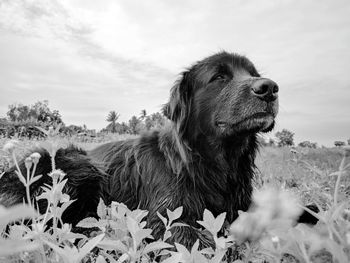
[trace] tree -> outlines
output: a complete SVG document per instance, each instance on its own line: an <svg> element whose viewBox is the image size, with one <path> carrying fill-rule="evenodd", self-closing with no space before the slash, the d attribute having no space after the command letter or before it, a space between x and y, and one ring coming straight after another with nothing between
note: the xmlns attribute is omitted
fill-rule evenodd
<svg viewBox="0 0 350 263"><path fill-rule="evenodd" d="M145 118L145 126L146 130L149 130L155 128L159 128L165 125L165 124L167 120L165 116L158 112L156 112Z"/></svg>
<svg viewBox="0 0 350 263"><path fill-rule="evenodd" d="M144 108L142 111L141 109L140 118L142 120L144 120L146 118L147 114L146 110Z"/></svg>
<svg viewBox="0 0 350 263"><path fill-rule="evenodd" d="M350 139L347 140L348 145L350 145Z"/></svg>
<svg viewBox="0 0 350 263"><path fill-rule="evenodd" d="M276 133L275 136L277 137L278 141L278 145L279 147L286 146L293 146L294 144L294 133L286 129L283 129L283 130Z"/></svg>
<svg viewBox="0 0 350 263"><path fill-rule="evenodd" d="M334 145L338 147L346 145L345 144L345 142L341 141L336 141L335 140Z"/></svg>
<svg viewBox="0 0 350 263"><path fill-rule="evenodd" d="M67 126L63 128L63 132L68 135L72 136L84 131L84 128L81 126L74 125L71 125Z"/></svg>
<svg viewBox="0 0 350 263"><path fill-rule="evenodd" d="M9 105L7 115L11 122L27 122L29 121L34 122L40 123L45 124L49 126L53 126L59 124L63 124L61 116L58 110L51 111L48 105L48 100L39 101L32 105L15 104Z"/></svg>
<svg viewBox="0 0 350 263"><path fill-rule="evenodd" d="M317 143L308 141L302 141L304 142L300 142L298 145L298 146L302 147L306 148L304 147L311 148L317 148Z"/></svg>
<svg viewBox="0 0 350 263"><path fill-rule="evenodd" d="M110 111L107 117L106 121L110 122L110 123L107 128L109 128L109 131L110 129L112 133L115 133L116 131L117 125L117 121L120 115L115 111Z"/></svg>
<svg viewBox="0 0 350 263"><path fill-rule="evenodd" d="M136 117L137 116L132 116L132 117L129 121L129 127L131 134L138 134L140 131L139 124L140 126L141 120Z"/></svg>

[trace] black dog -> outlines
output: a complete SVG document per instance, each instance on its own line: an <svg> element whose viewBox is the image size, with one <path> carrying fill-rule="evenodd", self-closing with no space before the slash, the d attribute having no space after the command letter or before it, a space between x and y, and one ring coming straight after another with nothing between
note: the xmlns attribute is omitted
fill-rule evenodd
<svg viewBox="0 0 350 263"><path fill-rule="evenodd" d="M136 139L103 144L89 153L73 147L59 150L56 156L56 165L66 173L68 178L67 191L73 199L77 199L65 213L62 220L75 224L87 216L96 216L96 209L100 196L108 203L114 201L123 202L131 209L139 208L149 210L148 225L154 229L153 235L157 238L162 234L164 229L156 213L164 214L167 208L172 210L183 205L183 214L179 221L186 223L192 227L180 227L174 230L173 239L190 247L199 237L204 244L209 242L198 229L196 221L201 219L205 208L209 209L215 215L227 211L227 219L230 223L238 217L238 210L247 210L251 202L252 182L255 167L254 160L258 148L257 133L270 131L273 127L278 109L278 85L270 79L261 77L251 62L245 57L225 52L221 52L199 62L183 73L181 78L172 89L169 102L164 106L163 112L171 121L171 125L161 130L142 135ZM22 201L25 191L12 169L5 174L0 182L0 191L3 203L7 205ZM47 152L41 151L42 157L39 163L38 174L46 175L50 170L50 159ZM45 176L33 186L33 192L49 178Z"/></svg>

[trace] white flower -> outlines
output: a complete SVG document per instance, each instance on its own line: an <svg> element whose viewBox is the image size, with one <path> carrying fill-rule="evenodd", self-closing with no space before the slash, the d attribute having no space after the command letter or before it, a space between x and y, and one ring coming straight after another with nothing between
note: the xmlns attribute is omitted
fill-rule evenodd
<svg viewBox="0 0 350 263"><path fill-rule="evenodd" d="M272 238L271 236L271 241L274 243L278 243L279 241L279 237L277 236L273 236Z"/></svg>
<svg viewBox="0 0 350 263"><path fill-rule="evenodd" d="M273 219L281 218L294 220L301 214L302 210L298 205L298 201L290 192L284 191L280 191L276 189L270 188L272 189L266 188L259 191L253 192L253 199L255 206L256 204L255 210L260 212L262 218L260 219L269 221Z"/></svg>
<svg viewBox="0 0 350 263"><path fill-rule="evenodd" d="M32 166L33 162L31 157L27 157L24 162L25 164L26 169L29 171Z"/></svg>
<svg viewBox="0 0 350 263"><path fill-rule="evenodd" d="M12 153L17 146L19 145L19 141L15 140L11 140L9 141L3 146L3 150L9 153Z"/></svg>
<svg viewBox="0 0 350 263"><path fill-rule="evenodd" d="M40 161L38 160L42 157L41 156L39 153L35 152L30 155L30 156L32 160L35 165Z"/></svg>
<svg viewBox="0 0 350 263"><path fill-rule="evenodd" d="M55 182L59 182L63 179L66 174L61 170L59 169L55 169L57 170L54 170L48 174L51 178L52 176L53 181Z"/></svg>

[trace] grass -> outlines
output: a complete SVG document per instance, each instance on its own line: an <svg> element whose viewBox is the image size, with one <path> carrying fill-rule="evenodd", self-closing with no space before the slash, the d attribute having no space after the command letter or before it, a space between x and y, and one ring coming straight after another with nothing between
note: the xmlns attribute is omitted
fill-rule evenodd
<svg viewBox="0 0 350 263"><path fill-rule="evenodd" d="M155 259L165 263L188 262L208 262L212 263L227 262L227 250L241 258L230 262L318 262L350 262L350 205L349 198L350 188L348 171L350 160L344 156L344 149L336 148L329 149L325 148L313 149L297 148L295 153L288 148L266 147L261 149L256 161L258 173L254 195L255 207L240 215L234 223L227 227L226 237L217 235L225 220L224 213L215 218L207 209L204 213L203 220L198 222L205 230L211 234L215 243L215 248L200 250L197 242L190 251L178 243L173 247L166 242L171 235L171 228L177 225L176 220L182 213L181 207L164 215L158 215L165 225L166 231L162 239L149 243L143 241L151 235L151 230L146 228L144 221L148 211L139 210L131 211L122 204L114 202L107 208L101 200L98 209L100 220L89 218L82 221L79 226L94 229L94 235L87 236L72 233L69 225L60 223L60 213L72 201L61 191L66 181L63 174L54 167L51 176L55 178L53 186L47 187L41 197L49 202L50 206L45 215L38 216L32 209L32 204L6 209L0 206L0 228L5 229L6 225L14 220L27 217L32 218L32 226L27 226L22 223L16 223L10 227L10 231L4 232L6 237L0 238L0 262L96 262L156 262ZM301 210L295 196L299 197L303 204L316 203L322 211L317 215L319 222L314 228L301 224L294 226L290 225ZM90 149L105 141L125 139L131 135L89 139L76 137L65 140L65 144L73 142L83 148ZM40 141L22 140L15 152L20 158L26 154L29 148L41 143ZM11 152L0 151L0 172L14 163ZM19 175L28 189L31 182L37 178L28 175ZM0 149L8 140L0 138ZM53 224L48 226L48 218L53 218ZM32 158L27 165L34 165Z"/></svg>

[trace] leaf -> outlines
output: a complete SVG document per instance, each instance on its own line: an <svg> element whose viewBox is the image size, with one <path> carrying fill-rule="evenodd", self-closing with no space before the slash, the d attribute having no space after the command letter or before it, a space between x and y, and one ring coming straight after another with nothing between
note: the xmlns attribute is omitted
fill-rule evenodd
<svg viewBox="0 0 350 263"><path fill-rule="evenodd" d="M168 238L170 238L172 234L171 233L170 231L166 231L164 234L164 237L163 238L165 242Z"/></svg>
<svg viewBox="0 0 350 263"><path fill-rule="evenodd" d="M226 216L226 212L220 214L216 219L213 215L209 210L206 209L204 210L203 221L197 221L198 223L204 227L215 237L222 227L223 224Z"/></svg>
<svg viewBox="0 0 350 263"><path fill-rule="evenodd" d="M93 248L97 246L100 241L104 238L105 234L101 234L97 236L88 241L80 250L79 252L79 256L77 260L77 262L81 262L79 261L84 258Z"/></svg>
<svg viewBox="0 0 350 263"><path fill-rule="evenodd" d="M144 229L140 228L138 223L135 219L128 216L126 218L126 224L129 231L136 245L137 246L133 249L137 249L137 248L144 238L151 238L152 229Z"/></svg>
<svg viewBox="0 0 350 263"><path fill-rule="evenodd" d="M36 214L35 210L27 205L23 204L19 204L11 207L10 208L6 208L0 205L0 231L1 231L10 223L19 219L28 218L35 216L36 216Z"/></svg>
<svg viewBox="0 0 350 263"><path fill-rule="evenodd" d="M183 255L190 255L190 253L187 249L186 247L181 244L175 242L175 244L177 251Z"/></svg>
<svg viewBox="0 0 350 263"><path fill-rule="evenodd" d="M150 243L146 245L142 252L144 254L146 254L153 251L158 250L170 248L174 247L173 246L165 242L161 241L156 241L151 243Z"/></svg>
<svg viewBox="0 0 350 263"><path fill-rule="evenodd" d="M147 215L149 212L145 210L138 209L128 212L128 216L131 217L136 220L137 223L140 223L145 216L147 216Z"/></svg>
<svg viewBox="0 0 350 263"><path fill-rule="evenodd" d="M199 240L198 238L192 247L191 252L192 253L196 251L198 251L199 245Z"/></svg>
<svg viewBox="0 0 350 263"><path fill-rule="evenodd" d="M0 240L0 257L2 257L8 256L14 254L21 253L25 251L31 251L39 249L40 245L37 241L28 242L23 240ZM3 258L1 259L4 260Z"/></svg>
<svg viewBox="0 0 350 263"><path fill-rule="evenodd" d="M223 213L222 213L216 217L214 225L215 229L214 229L216 233L219 232L222 227L226 217L226 212L225 212Z"/></svg>
<svg viewBox="0 0 350 263"><path fill-rule="evenodd" d="M109 263L118 263L112 256L107 253L103 252L105 251L100 251L100 254L106 258L111 262Z"/></svg>
<svg viewBox="0 0 350 263"><path fill-rule="evenodd" d="M130 217L127 216L126 219L126 224L129 232L130 232L133 237L135 234L140 228L137 222L134 218Z"/></svg>
<svg viewBox="0 0 350 263"><path fill-rule="evenodd" d="M141 243L145 238L149 238L153 239L152 235L151 237L152 229L140 229L140 230L136 232L134 237L133 237L136 242L137 246L141 244Z"/></svg>
<svg viewBox="0 0 350 263"><path fill-rule="evenodd" d="M180 253L173 253L171 256L163 261L161 262L164 263L176 263L183 262L182 260L181 262L182 256Z"/></svg>
<svg viewBox="0 0 350 263"><path fill-rule="evenodd" d="M122 252L123 253L129 252L128 251L128 247L119 240L118 240L105 239L101 241L97 246L105 250L109 251L113 251L113 250Z"/></svg>
<svg viewBox="0 0 350 263"><path fill-rule="evenodd" d="M39 175L32 177L29 182L29 184L32 184L39 180L42 176L43 175Z"/></svg>
<svg viewBox="0 0 350 263"><path fill-rule="evenodd" d="M72 203L76 201L77 200L70 200L66 202L61 205L62 206L58 208L56 212L57 217L61 217L63 213Z"/></svg>
<svg viewBox="0 0 350 263"><path fill-rule="evenodd" d="M90 217L86 218L85 218L79 222L76 226L78 227L87 228L91 228L98 227L98 224L99 222L96 218Z"/></svg>
<svg viewBox="0 0 350 263"><path fill-rule="evenodd" d="M23 225L19 225L15 224L15 225L10 226L9 238L15 240L19 240L23 239L23 237L29 229L25 226Z"/></svg>
<svg viewBox="0 0 350 263"><path fill-rule="evenodd" d="M101 255L99 255L96 259L96 263L107 263L107 262L103 256Z"/></svg>
<svg viewBox="0 0 350 263"><path fill-rule="evenodd" d="M121 219L125 216L127 212L130 212L126 205L122 203L117 203L119 202L112 201L111 206L111 214L113 218Z"/></svg>
<svg viewBox="0 0 350 263"><path fill-rule="evenodd" d="M180 217L181 216L183 211L183 207L181 206L177 208L173 211L169 211L171 210L167 209L167 215L169 219L169 224Z"/></svg>
<svg viewBox="0 0 350 263"><path fill-rule="evenodd" d="M156 212L158 217L159 217L165 226L167 226L168 220L157 211L158 212Z"/></svg>
<svg viewBox="0 0 350 263"><path fill-rule="evenodd" d="M19 179L24 186L28 185L27 184L26 180L21 172L16 170L17 171L15 171Z"/></svg>
<svg viewBox="0 0 350 263"><path fill-rule="evenodd" d="M221 250L216 252L214 257L210 259L210 263L218 263L222 262L222 258L225 256L226 250Z"/></svg>
<svg viewBox="0 0 350 263"><path fill-rule="evenodd" d="M106 210L106 205L105 205L103 200L101 199L103 198L100 198L99 203L97 208L97 212L98 216L102 219L106 218L107 215Z"/></svg>

